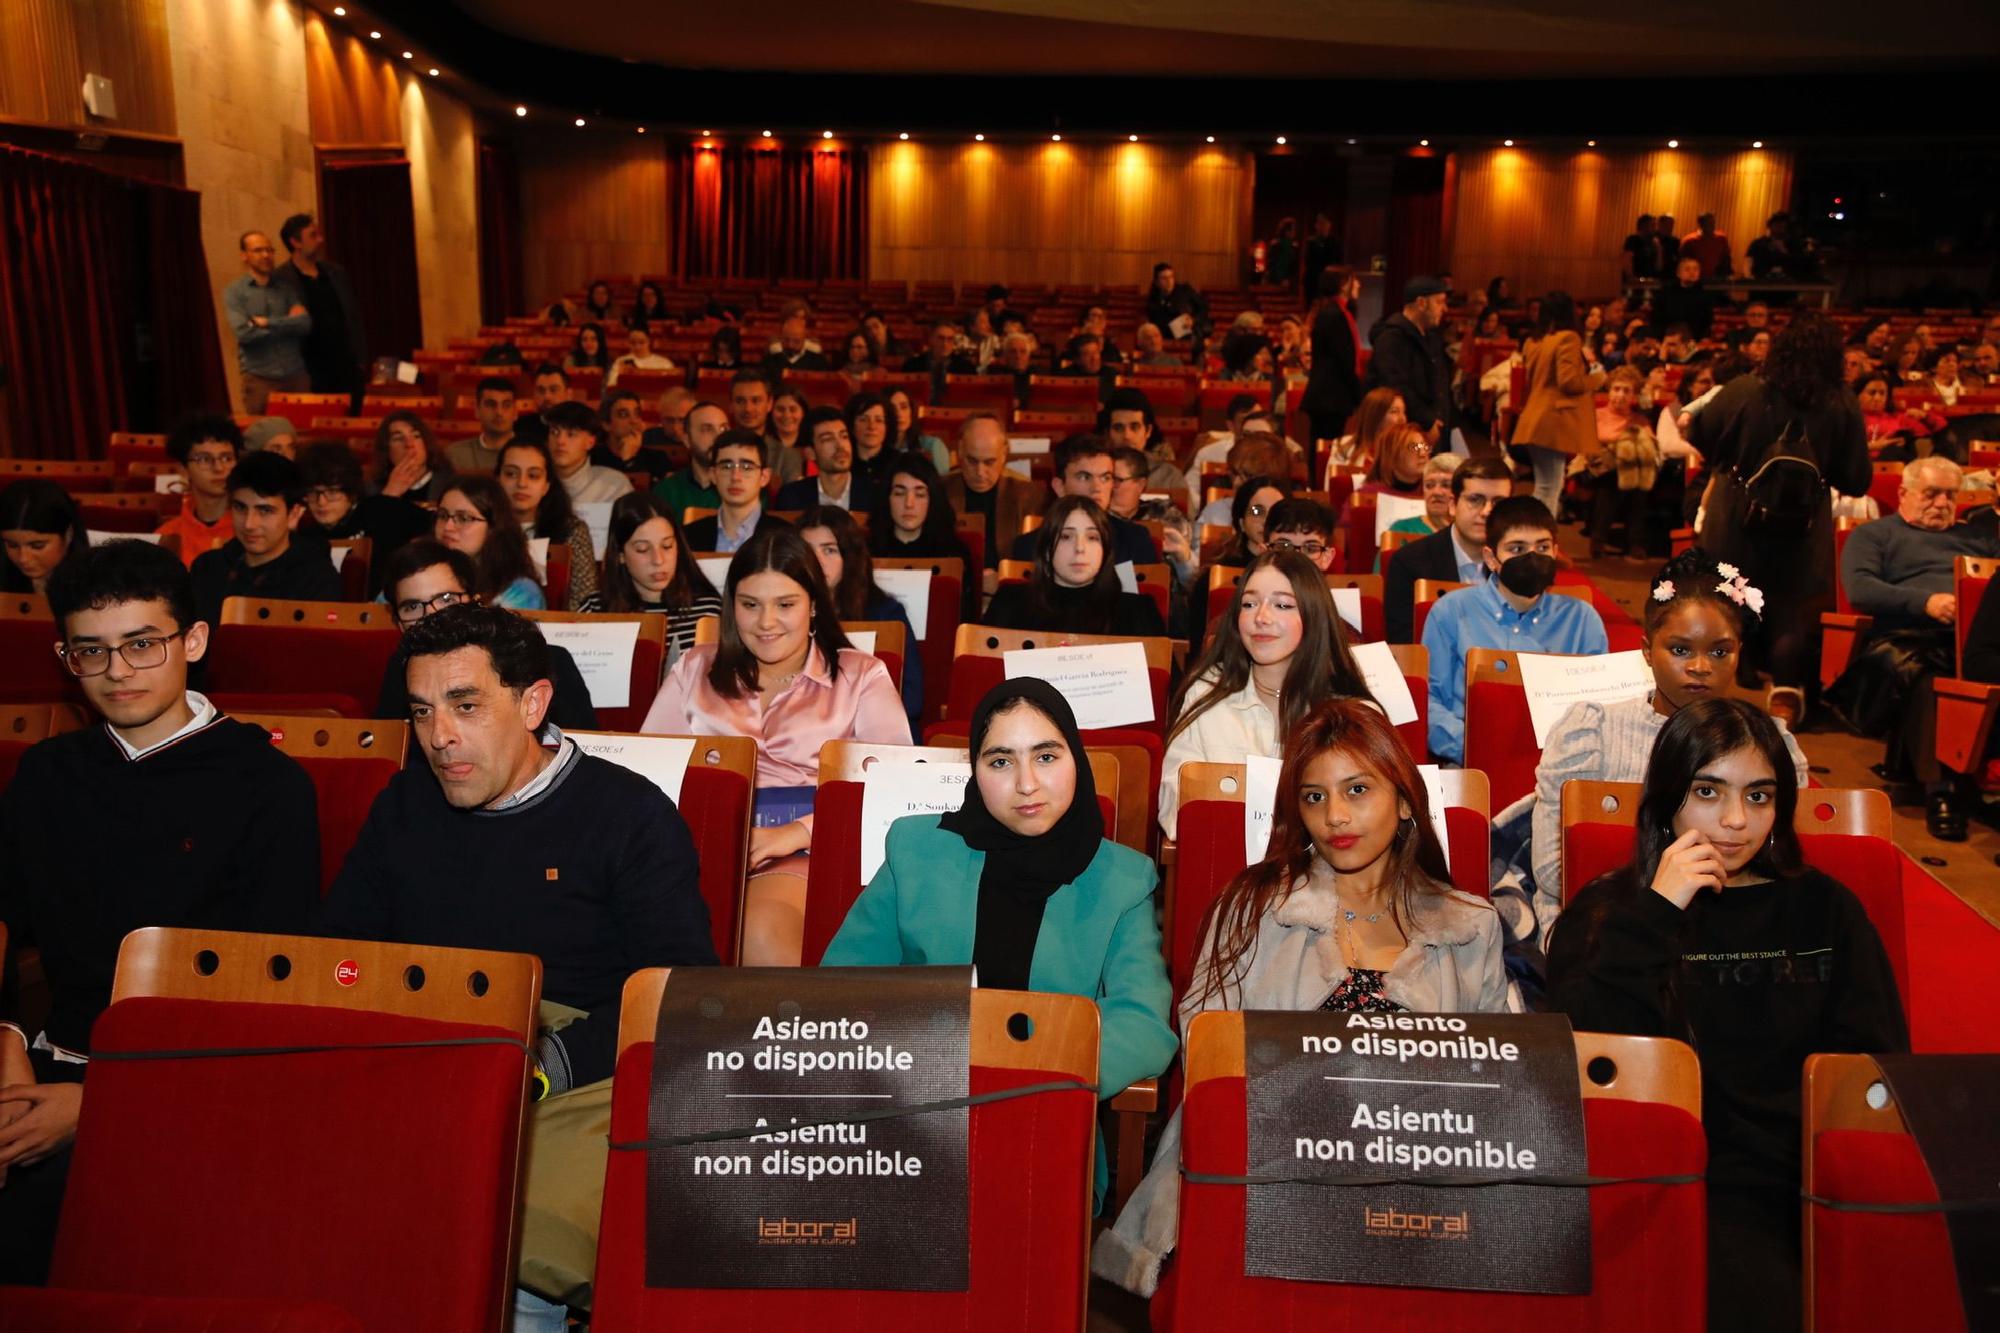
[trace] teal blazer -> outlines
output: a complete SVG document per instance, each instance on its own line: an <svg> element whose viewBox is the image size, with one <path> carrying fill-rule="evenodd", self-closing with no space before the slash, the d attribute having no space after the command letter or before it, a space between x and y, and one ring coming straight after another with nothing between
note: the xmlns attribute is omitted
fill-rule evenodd
<svg viewBox="0 0 2000 1333"><path fill-rule="evenodd" d="M1172 994L1152 902L1158 874L1150 858L1106 839L1083 874L1048 899L1030 968L1030 990L1084 996L1095 1000L1101 1013L1099 1097L1111 1098L1133 1082L1162 1074L1177 1051L1177 1037L1167 1022ZM940 828L938 815L898 818L887 835L885 862L853 905L822 959L822 966L969 965L973 960L978 889L984 858L955 833Z"/></svg>

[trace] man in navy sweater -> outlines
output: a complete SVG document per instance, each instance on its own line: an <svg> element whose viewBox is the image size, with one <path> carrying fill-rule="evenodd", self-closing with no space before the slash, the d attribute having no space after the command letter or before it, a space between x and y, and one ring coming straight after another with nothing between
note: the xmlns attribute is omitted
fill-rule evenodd
<svg viewBox="0 0 2000 1333"><path fill-rule="evenodd" d="M263 729L222 716L204 696L187 688L188 671L206 652L209 627L195 616L190 576L176 555L146 542L121 540L93 547L52 574L47 592L62 638L55 648L102 725L49 737L26 752L0 803L0 922L7 927L7 976L17 974L15 954L29 941L38 945L52 1006L34 1034L17 1025L11 995L0 991L0 1284L44 1281L84 1089L94 1023L109 1003L119 944L129 931L154 925L297 934L305 928L319 889L319 836L313 784L300 765L276 749Z"/></svg>

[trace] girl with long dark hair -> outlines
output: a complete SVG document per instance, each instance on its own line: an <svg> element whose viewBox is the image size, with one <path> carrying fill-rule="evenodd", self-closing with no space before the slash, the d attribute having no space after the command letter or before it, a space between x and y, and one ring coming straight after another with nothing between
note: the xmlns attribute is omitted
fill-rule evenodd
<svg viewBox="0 0 2000 1333"><path fill-rule="evenodd" d="M581 609L614 613L637 612L667 615L668 666L693 645L699 620L721 615L722 599L687 548L680 520L663 499L650 492L633 492L613 503L607 533L607 554L603 593Z"/></svg>
<svg viewBox="0 0 2000 1333"><path fill-rule="evenodd" d="M1248 753L1278 758L1281 738L1295 733L1308 715L1329 698L1371 697L1321 572L1306 556L1291 551L1268 551L1251 562L1229 610L1220 617L1203 650L1170 700L1168 714L1172 719L1160 785L1159 820L1168 837L1177 836L1180 764L1199 761L1238 762Z"/></svg>
<svg viewBox="0 0 2000 1333"><path fill-rule="evenodd" d="M1799 1205L1802 1063L1819 1052L1895 1052L1909 1048L1903 1010L1886 950L1858 899L1837 880L1806 866L1793 822L1798 799L1793 761L1774 720L1738 698L1690 703L1668 719L1653 746L1636 815L1636 851L1631 863L1592 882L1568 905L1555 925L1549 953L1549 1002L1579 1029L1688 1040L1701 1056L1703 1120L1708 1139L1708 1295L1711 1329L1773 1330L1799 1328Z"/></svg>
<svg viewBox="0 0 2000 1333"><path fill-rule="evenodd" d="M487 604L518 610L545 610L545 593L535 577L526 539L506 493L494 478L476 474L453 478L439 501L433 534L445 547L463 552L473 560L478 586L470 590Z"/></svg>
<svg viewBox="0 0 2000 1333"><path fill-rule="evenodd" d="M43 594L49 575L69 561L80 557L89 547L88 534L77 506L64 488L44 478L23 478L8 485L0 494L0 542L4 542L6 560L0 564L0 592Z"/></svg>
<svg viewBox="0 0 2000 1333"><path fill-rule="evenodd" d="M1518 999L1505 973L1499 919L1487 902L1452 888L1422 778L1401 739L1379 709L1361 699L1332 699L1320 705L1287 739L1266 855L1234 877L1203 917L1200 949L1189 990L1180 1003L1181 1029L1200 1011L1249 1009L1451 1013L1518 1010ZM1094 1247L1093 1272L1144 1296L1154 1293L1161 1264L1177 1242L1180 1124L1178 1112L1163 1134L1152 1166L1115 1225Z"/></svg>
<svg viewBox="0 0 2000 1333"><path fill-rule="evenodd" d="M1000 627L1056 633L1143 636L1163 636L1167 632L1157 606L1148 596L1122 590L1113 557L1113 537L1108 514L1087 496L1064 496L1050 507L1040 530L1033 569L1027 586L1011 583L1000 586L985 613L986 623Z"/></svg>
<svg viewBox="0 0 2000 1333"><path fill-rule="evenodd" d="M903 604L875 583L867 537L848 511L832 506L815 506L802 512L795 527L817 558L835 605L843 621L900 622L905 628L902 692L906 711L912 721L913 735L922 706L924 673L918 642Z"/></svg>
<svg viewBox="0 0 2000 1333"><path fill-rule="evenodd" d="M568 549L570 577L565 609L578 610L595 599L598 588L598 561L589 526L575 513L567 487L557 481L552 457L545 442L524 440L517 436L503 448L496 477L508 495L510 507L527 540L545 539Z"/></svg>
<svg viewBox="0 0 2000 1333"><path fill-rule="evenodd" d="M693 646L671 669L641 728L652 734L747 735L757 742L758 762L750 878L745 902L743 962L747 965L796 966L801 956L806 865L821 746L834 739L909 745L912 733L900 699L882 661L849 645L815 556L795 528L767 524L757 530L731 558L718 644Z"/></svg>

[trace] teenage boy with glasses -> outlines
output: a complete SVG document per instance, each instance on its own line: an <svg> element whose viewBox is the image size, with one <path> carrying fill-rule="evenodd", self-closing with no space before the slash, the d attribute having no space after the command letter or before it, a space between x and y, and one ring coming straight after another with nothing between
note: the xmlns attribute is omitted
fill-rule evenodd
<svg viewBox="0 0 2000 1333"><path fill-rule="evenodd" d="M206 653L210 629L195 617L189 574L171 553L143 541L120 540L93 547L52 574L47 592L62 638L53 647L102 725L51 737L26 751L0 805L0 919L7 926L9 976L26 941L37 944L52 1003L45 1024L31 1035L0 992L0 1284L44 1281L82 1097L93 1023L108 1004L119 944L129 931L157 925L299 934L319 896L319 834L313 783L297 763L275 748L263 729L227 718L187 685L189 667Z"/></svg>
<svg viewBox="0 0 2000 1333"><path fill-rule="evenodd" d="M734 553L767 519L771 522L761 500L768 483L767 446L762 438L742 429L729 429L717 436L713 450L713 466L720 504L716 514L698 520L685 526L686 545L692 551Z"/></svg>
<svg viewBox="0 0 2000 1333"><path fill-rule="evenodd" d="M183 420L169 435L165 447L169 458L181 465L186 472L186 487L181 512L159 526L158 534L177 538L182 563L190 567L198 557L227 543L234 534L230 523L227 481L244 451L242 432L230 417L218 415L200 415Z"/></svg>

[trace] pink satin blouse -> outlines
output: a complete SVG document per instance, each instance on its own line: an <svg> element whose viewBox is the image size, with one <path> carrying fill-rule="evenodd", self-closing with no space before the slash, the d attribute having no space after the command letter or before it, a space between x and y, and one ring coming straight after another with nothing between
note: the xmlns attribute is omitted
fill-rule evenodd
<svg viewBox="0 0 2000 1333"><path fill-rule="evenodd" d="M853 648L841 651L838 678L829 677L822 654L814 648L802 673L765 707L754 691L735 699L717 693L706 678L718 648L711 644L690 648L674 663L641 728L651 734L749 736L758 744L757 786L762 787L817 786L820 748L827 740L857 740L886 744L911 744L912 737L900 694L881 660Z"/></svg>

